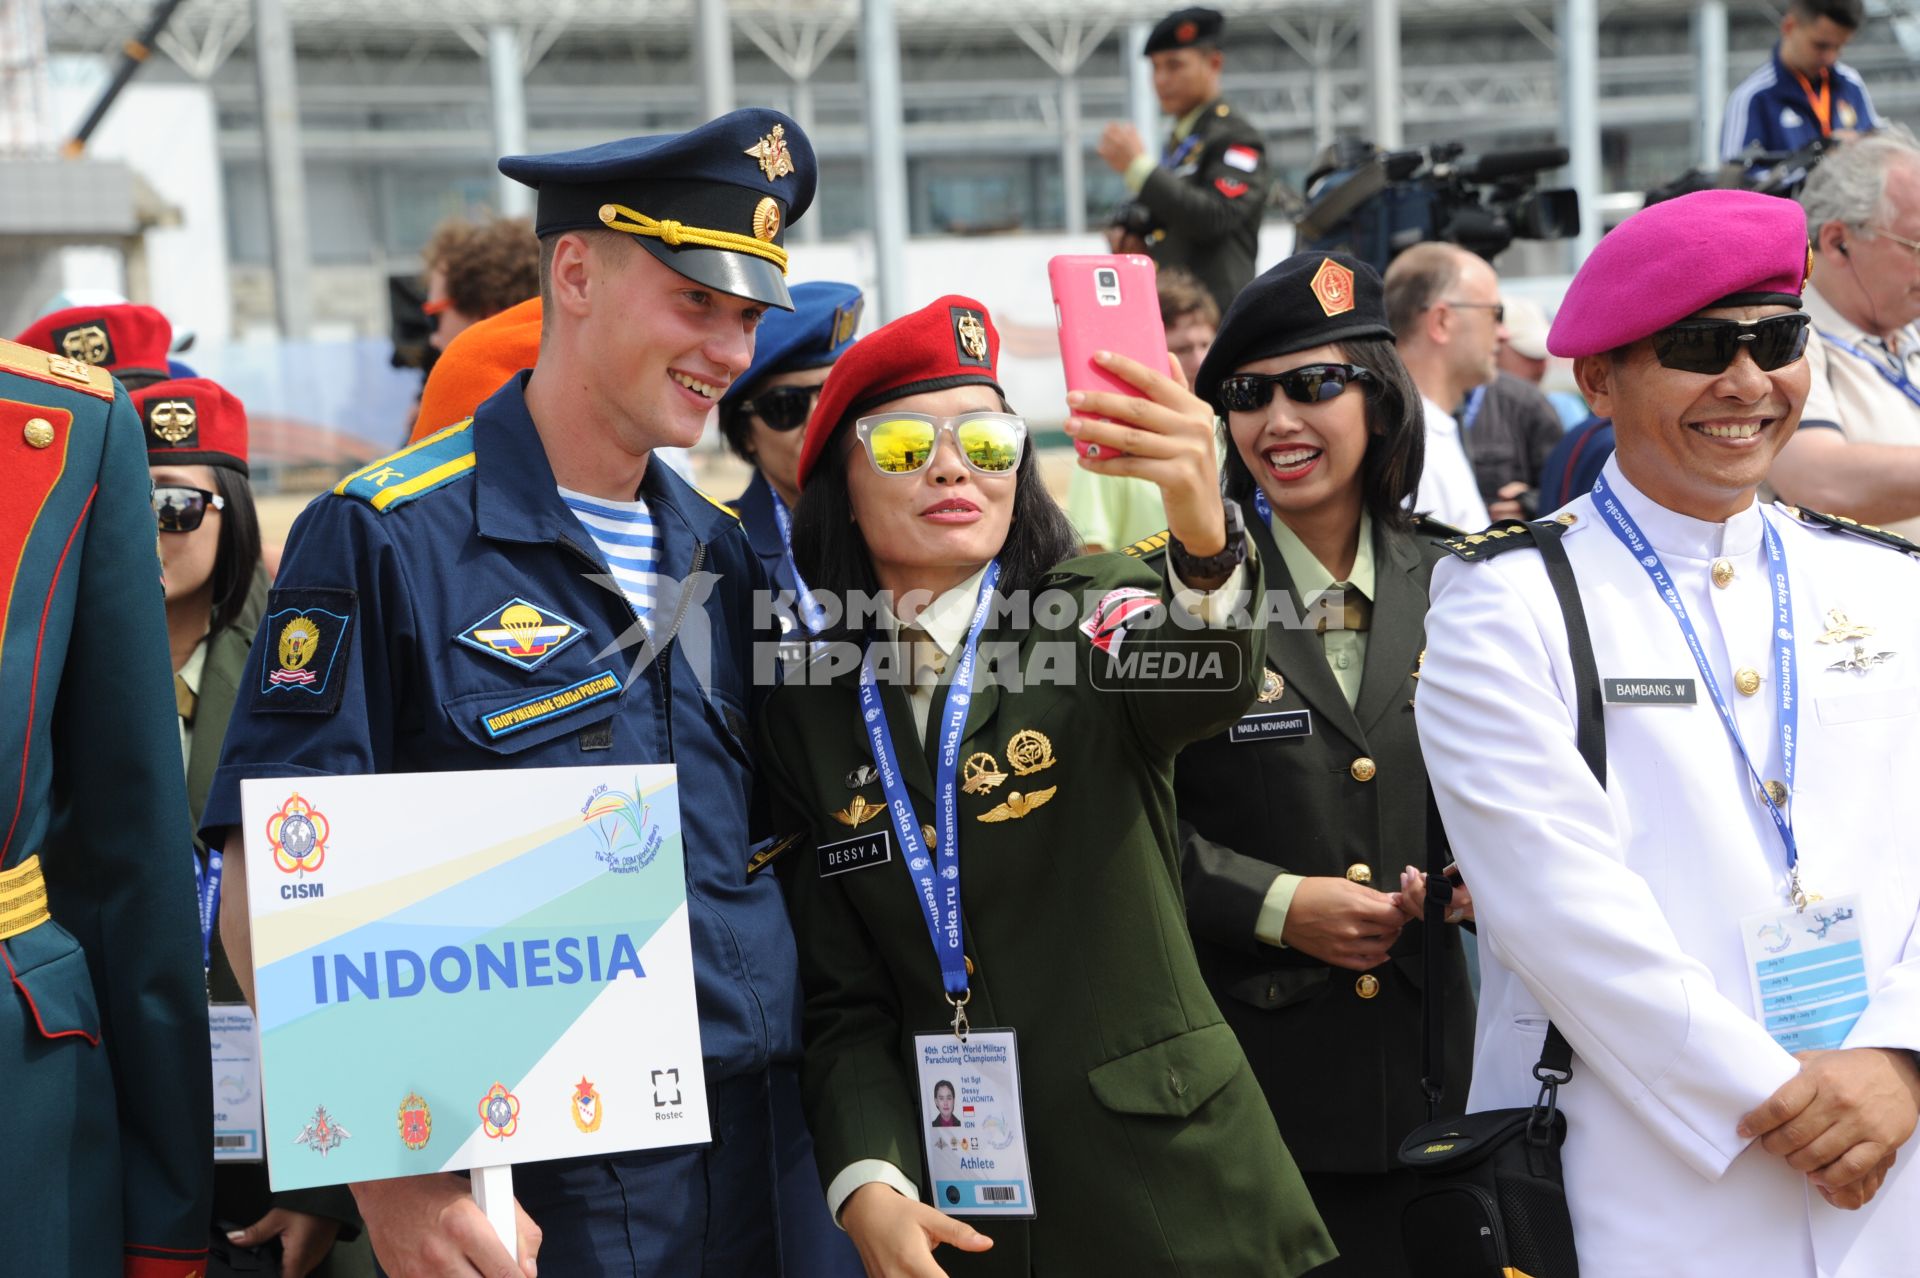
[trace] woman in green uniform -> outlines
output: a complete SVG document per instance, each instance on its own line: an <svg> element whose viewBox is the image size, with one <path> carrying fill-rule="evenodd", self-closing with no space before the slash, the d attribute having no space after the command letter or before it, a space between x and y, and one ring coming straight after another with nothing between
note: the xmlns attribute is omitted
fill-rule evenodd
<svg viewBox="0 0 1920 1278"><path fill-rule="evenodd" d="M1263 567L1270 620L1259 699L1238 722L1181 753L1176 776L1189 919L1206 981L1243 1046L1342 1256L1318 1274L1381 1278L1404 1273L1398 1218L1413 1175L1395 1167L1400 1139L1428 1117L1422 1079L1423 925L1418 920L1430 837L1427 785L1413 720L1435 536L1448 533L1406 511L1421 474L1424 428L1419 397L1392 345L1378 274L1354 257L1312 253L1290 257L1255 280L1235 301L1197 378L1197 390L1224 415L1230 434L1224 488L1243 513ZM1467 1091L1474 1012L1456 926L1433 940L1445 948L1445 1113L1458 1113ZM1465 918L1471 902L1456 895L1452 917Z"/></svg>
<svg viewBox="0 0 1920 1278"><path fill-rule="evenodd" d="M267 578L261 564L261 537L248 475L247 422L242 402L212 380L189 378L156 383L133 393L147 447L159 539L169 638L192 827L197 828L266 596ZM294 1278L357 1278L374 1273L366 1244L344 1242L359 1233L351 1197L345 1186L272 1195L257 1143L250 1159L217 1162L208 1278L255 1271L264 1265ZM210 999L238 1010L243 1002L216 928L204 935ZM196 842L196 878L202 896L203 928L216 916L223 866ZM258 1106L258 1099L216 1088L215 1108ZM248 1120L240 1112L224 1122L216 1117L216 1152L221 1134L234 1141Z"/></svg>
<svg viewBox="0 0 1920 1278"><path fill-rule="evenodd" d="M801 836L782 858L806 995L803 1088L827 1196L874 1278L991 1275L1265 1278L1303 1273L1333 1253L1238 1046L1202 983L1182 917L1171 785L1174 754L1236 719L1256 690L1262 638L1246 613L1259 602L1241 530L1225 516L1212 463L1211 412L1176 380L1119 358L1106 363L1143 395L1076 395L1075 410L1118 420L1069 422L1101 467L1158 483L1169 515L1167 569L1121 554L1082 557L995 379L999 338L978 302L950 295L862 340L836 364L808 430L794 543L801 572L833 610L856 593L885 592L885 607L839 615L836 643L770 697L761 736L780 829ZM1010 1046L1019 1090L943 1064L966 1043ZM939 1082L958 1087L958 1129L935 1126ZM1024 1149L1028 1174L985 1185L969 1165L1013 1166Z"/></svg>

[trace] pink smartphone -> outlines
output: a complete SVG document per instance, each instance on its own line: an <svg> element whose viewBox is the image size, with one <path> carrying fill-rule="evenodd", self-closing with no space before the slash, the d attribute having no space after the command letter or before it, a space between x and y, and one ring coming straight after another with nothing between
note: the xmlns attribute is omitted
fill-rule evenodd
<svg viewBox="0 0 1920 1278"><path fill-rule="evenodd" d="M1094 351L1105 350L1124 355L1159 373L1169 370L1169 354L1159 308L1154 263L1143 254L1118 255L1061 255L1049 260L1049 278L1055 305L1066 383L1069 391L1108 391L1138 397L1141 391L1093 363ZM1076 439L1076 450L1085 455L1087 446Z"/></svg>

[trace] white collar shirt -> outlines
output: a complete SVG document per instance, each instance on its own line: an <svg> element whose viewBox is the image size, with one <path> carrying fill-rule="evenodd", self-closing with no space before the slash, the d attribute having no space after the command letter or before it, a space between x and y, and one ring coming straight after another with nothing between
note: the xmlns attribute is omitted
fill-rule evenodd
<svg viewBox="0 0 1920 1278"><path fill-rule="evenodd" d="M1460 435L1460 425L1449 411L1422 395L1426 431L1424 464L1412 507L1444 523L1468 532L1478 532L1491 522Z"/></svg>
<svg viewBox="0 0 1920 1278"><path fill-rule="evenodd" d="M1806 353L1812 382L1802 418L1803 427L1818 428L1821 422L1837 427L1849 442L1920 446L1920 332L1911 324L1887 341L1869 334L1846 320L1811 286L1804 293L1804 304L1815 328ZM1920 517L1887 523L1889 529L1911 538L1920 538Z"/></svg>

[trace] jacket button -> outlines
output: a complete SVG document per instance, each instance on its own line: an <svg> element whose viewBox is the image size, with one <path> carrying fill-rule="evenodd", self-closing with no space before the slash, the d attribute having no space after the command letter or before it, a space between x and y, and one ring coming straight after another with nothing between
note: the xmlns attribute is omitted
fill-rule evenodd
<svg viewBox="0 0 1920 1278"><path fill-rule="evenodd" d="M1270 982L1266 990L1266 999L1270 1004L1278 1001L1279 992L1277 982Z"/></svg>
<svg viewBox="0 0 1920 1278"><path fill-rule="evenodd" d="M1377 773L1377 765L1370 757L1362 756L1357 758L1350 764L1349 772L1353 779L1359 782L1367 782L1373 779Z"/></svg>
<svg viewBox="0 0 1920 1278"><path fill-rule="evenodd" d="M1370 867L1363 863L1353 863L1345 870L1345 877L1348 881L1358 884L1371 884L1373 876Z"/></svg>
<svg viewBox="0 0 1920 1278"><path fill-rule="evenodd" d="M28 445L36 449L44 449L54 442L55 432L50 422L43 418L35 417L26 422L23 429L23 436Z"/></svg>
<svg viewBox="0 0 1920 1278"><path fill-rule="evenodd" d="M1170 1069L1168 1075L1168 1081L1170 1092L1176 1096L1183 1096L1187 1090L1187 1084L1175 1070Z"/></svg>
<svg viewBox="0 0 1920 1278"><path fill-rule="evenodd" d="M1362 999L1372 999L1378 995L1380 988L1380 982L1376 977L1369 973L1360 976L1355 983L1356 994Z"/></svg>

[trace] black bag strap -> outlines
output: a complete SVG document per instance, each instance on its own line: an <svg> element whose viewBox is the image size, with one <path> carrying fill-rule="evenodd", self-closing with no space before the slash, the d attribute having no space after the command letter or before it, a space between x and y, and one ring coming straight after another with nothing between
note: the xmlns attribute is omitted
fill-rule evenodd
<svg viewBox="0 0 1920 1278"><path fill-rule="evenodd" d="M1576 744L1579 753L1604 789L1607 777L1603 692L1591 639L1574 572L1560 539L1566 527L1555 519L1524 524L1541 556L1564 620L1575 681ZM1454 886L1443 874L1449 859L1449 847L1430 786L1428 792L1428 891L1423 919L1426 926L1424 965L1426 988L1423 1004L1422 1085L1427 1098L1430 1118L1435 1117L1445 1084L1444 1033L1445 968L1443 948L1439 943ZM1557 1027L1549 1022L1534 1076L1542 1083L1543 1092L1571 1079L1572 1048Z"/></svg>

